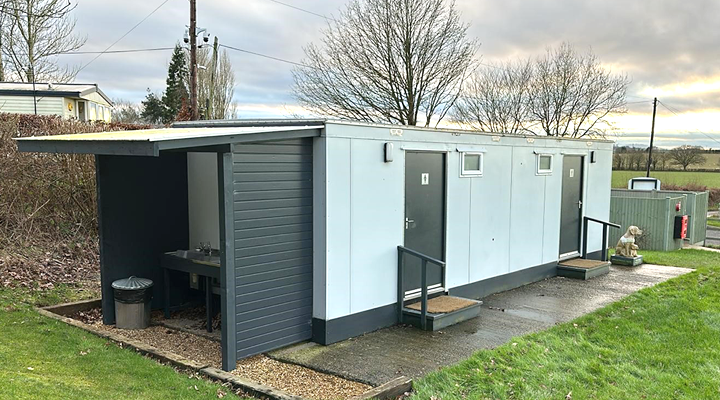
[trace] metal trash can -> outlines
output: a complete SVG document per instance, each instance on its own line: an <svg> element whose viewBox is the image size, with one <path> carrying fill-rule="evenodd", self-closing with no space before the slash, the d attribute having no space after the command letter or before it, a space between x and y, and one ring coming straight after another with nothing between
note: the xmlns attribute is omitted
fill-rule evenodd
<svg viewBox="0 0 720 400"><path fill-rule="evenodd" d="M116 327L120 329L143 329L148 327L150 323L152 293L153 281L148 279L132 276L128 278L117 280L112 283L114 295L116 323Z"/></svg>

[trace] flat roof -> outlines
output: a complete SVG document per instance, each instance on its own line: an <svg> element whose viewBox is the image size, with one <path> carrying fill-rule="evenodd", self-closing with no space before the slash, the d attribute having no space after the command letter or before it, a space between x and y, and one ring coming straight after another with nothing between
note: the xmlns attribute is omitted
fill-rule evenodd
<svg viewBox="0 0 720 400"><path fill-rule="evenodd" d="M0 95L19 95L26 96L35 95L47 97L80 97L85 96L91 93L96 92L106 101L112 106L113 103L110 98L101 91L97 84L72 83L28 82L0 82Z"/></svg>
<svg viewBox="0 0 720 400"><path fill-rule="evenodd" d="M78 134L37 136L16 139L19 151L25 152L73 153L120 155L158 156L161 150L215 148L237 143L319 136L324 125L308 125L286 126L259 126L208 128L203 127L183 128L170 128Z"/></svg>
<svg viewBox="0 0 720 400"><path fill-rule="evenodd" d="M158 156L161 150L204 148L209 151L225 150L211 147L216 146L226 146L233 143L250 142L320 136L322 129L331 124L377 128L386 128L400 131L404 130L485 136L499 136L515 138L530 138L542 140L566 140L578 142L612 142L606 139L593 137L579 138L509 134L473 131L460 129L418 127L336 120L312 119L263 119L259 120L226 120L181 122L174 124L172 128L63 135L50 135L15 139L21 152L79 153Z"/></svg>

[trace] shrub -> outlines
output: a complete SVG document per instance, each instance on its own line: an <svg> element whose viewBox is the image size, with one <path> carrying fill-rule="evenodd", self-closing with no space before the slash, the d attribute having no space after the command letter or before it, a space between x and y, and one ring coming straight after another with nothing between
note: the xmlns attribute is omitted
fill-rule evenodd
<svg viewBox="0 0 720 400"><path fill-rule="evenodd" d="M95 164L93 155L18 153L14 138L24 137L123 130L145 129L152 126L116 123L84 122L63 119L57 116L43 116L0 113L0 223L0 253L17 256L29 262L36 258L49 256L58 252L67 253L67 242L73 247L89 244L91 257L96 254L97 219L95 181ZM2 273L2 259L0 259L0 276Z"/></svg>

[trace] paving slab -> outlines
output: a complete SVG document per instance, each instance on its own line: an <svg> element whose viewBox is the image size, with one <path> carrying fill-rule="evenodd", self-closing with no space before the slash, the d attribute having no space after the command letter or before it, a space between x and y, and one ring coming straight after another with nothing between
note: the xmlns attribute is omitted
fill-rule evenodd
<svg viewBox="0 0 720 400"><path fill-rule="evenodd" d="M692 271L691 269L645 264L637 267L624 267L612 266L609 274L586 281L556 277L534 283L486 297L479 317L461 323L435 332L429 332L407 326L396 326L383 329L327 346L311 343L306 343L272 352L270 357L374 385L379 385L401 376L418 378L443 366L451 365L471 356L476 350L493 348L506 343L513 337L539 331L573 319L616 301L636 291Z"/></svg>

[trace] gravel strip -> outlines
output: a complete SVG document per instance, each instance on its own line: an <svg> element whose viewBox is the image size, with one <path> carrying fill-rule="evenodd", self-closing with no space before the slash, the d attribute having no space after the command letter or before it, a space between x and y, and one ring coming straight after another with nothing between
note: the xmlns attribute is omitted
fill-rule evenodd
<svg viewBox="0 0 720 400"><path fill-rule="evenodd" d="M262 355L259 355L242 360L237 363L237 368L231 373L238 376L303 397L317 400L344 399L359 395L371 389L371 386L357 382L351 381L332 375L322 373L303 367L274 360Z"/></svg>
<svg viewBox="0 0 720 400"><path fill-rule="evenodd" d="M160 326L152 326L146 329L134 330L130 330L118 329L113 326L104 325L100 322L97 322L92 325L101 330L111 331L126 337L146 343L159 349L175 353L181 356L199 363L218 368L221 368L221 343L191 334Z"/></svg>
<svg viewBox="0 0 720 400"><path fill-rule="evenodd" d="M347 399L361 394L373 388L368 385L344 379L337 376L318 372L304 367L275 360L263 355L259 355L238 361L235 371L230 371L234 375L302 397L319 400ZM172 352L187 359L216 368L221 368L221 343L189 333L161 326L152 326L146 329L136 330L117 329L112 325L102 325L101 314L91 310L71 317L82 320L101 330L117 333L130 339L141 341L162 350Z"/></svg>

